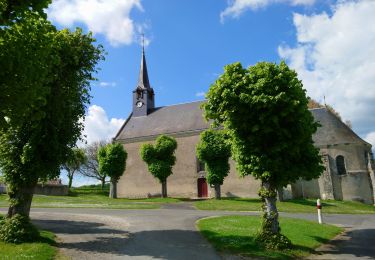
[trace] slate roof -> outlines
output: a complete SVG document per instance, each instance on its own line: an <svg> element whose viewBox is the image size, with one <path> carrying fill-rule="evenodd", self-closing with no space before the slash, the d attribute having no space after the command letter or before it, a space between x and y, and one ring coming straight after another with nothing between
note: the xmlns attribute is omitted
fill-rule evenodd
<svg viewBox="0 0 375 260"><path fill-rule="evenodd" d="M354 144L352 143L371 145L362 139L351 129L339 119L335 115L325 108L318 108L310 110L314 117L315 121L319 122L321 126L313 136L313 139L316 146L322 146L340 144Z"/></svg>
<svg viewBox="0 0 375 260"><path fill-rule="evenodd" d="M194 102L181 104L162 107L155 108L151 113L146 116L134 117L130 116L124 124L115 138L115 140L121 140L132 139L142 137L147 137L156 136L162 134L169 134L185 132L197 132L208 128L209 124L205 120L202 115L202 111L199 106L205 101Z"/></svg>
<svg viewBox="0 0 375 260"><path fill-rule="evenodd" d="M118 141L123 140L132 141L141 138L151 138L163 134L190 133L199 132L209 127L209 125L202 116L202 111L199 106L205 101L199 101L195 102L187 103L156 108L148 116L134 117L130 115L114 139ZM325 108L310 109L314 117L321 125L313 136L315 145L320 146L339 144L355 143L368 144L358 136L346 125L334 115Z"/></svg>

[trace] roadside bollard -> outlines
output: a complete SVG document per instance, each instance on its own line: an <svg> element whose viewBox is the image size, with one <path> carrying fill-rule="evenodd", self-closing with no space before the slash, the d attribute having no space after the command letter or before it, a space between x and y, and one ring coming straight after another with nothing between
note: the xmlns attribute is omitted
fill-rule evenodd
<svg viewBox="0 0 375 260"><path fill-rule="evenodd" d="M317 199L317 206L318 216L318 220L319 224L320 224L324 223L322 221L322 215L321 210L322 208L320 199Z"/></svg>

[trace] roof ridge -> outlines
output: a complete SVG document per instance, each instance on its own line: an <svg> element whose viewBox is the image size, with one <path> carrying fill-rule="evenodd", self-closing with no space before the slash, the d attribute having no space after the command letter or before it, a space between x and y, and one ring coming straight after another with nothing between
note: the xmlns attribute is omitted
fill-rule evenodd
<svg viewBox="0 0 375 260"><path fill-rule="evenodd" d="M182 105L194 103L203 102L207 100L198 100L200 101L195 101L180 103L169 105L162 106L158 107L155 107L155 109L160 108L169 107Z"/></svg>

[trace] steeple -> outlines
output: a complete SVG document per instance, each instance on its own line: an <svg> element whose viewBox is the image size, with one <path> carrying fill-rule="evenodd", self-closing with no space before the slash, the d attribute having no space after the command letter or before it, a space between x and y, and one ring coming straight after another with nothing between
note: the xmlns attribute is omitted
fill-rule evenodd
<svg viewBox="0 0 375 260"><path fill-rule="evenodd" d="M151 87L149 81L147 67L145 54L144 47L143 45L142 49L142 53L140 70L138 82L138 86L136 87L143 89L151 89Z"/></svg>
<svg viewBox="0 0 375 260"><path fill-rule="evenodd" d="M133 117L143 116L147 116L154 108L154 91L149 82L147 66L146 62L144 46L144 36L142 39L143 44L142 45L142 52L140 70L138 82L136 88L133 92Z"/></svg>

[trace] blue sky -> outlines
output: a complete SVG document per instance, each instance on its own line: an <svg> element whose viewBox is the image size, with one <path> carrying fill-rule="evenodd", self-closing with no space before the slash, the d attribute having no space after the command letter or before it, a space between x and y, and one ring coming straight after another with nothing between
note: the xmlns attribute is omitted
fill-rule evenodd
<svg viewBox="0 0 375 260"><path fill-rule="evenodd" d="M80 25L85 31L92 30L99 43L103 45L108 53L105 60L99 64L98 82L93 83L92 88L93 99L88 111L85 133L88 137L88 142L112 137L129 114L131 109L131 94L136 85L139 71L141 48L139 44L140 33L144 32L147 44L146 55L150 81L156 93L155 100L157 106L188 102L203 99L203 94L222 72L224 65L239 61L245 66L252 65L259 61L271 61L278 62L283 59L298 72L309 95L319 101L323 102L323 96L345 119L351 121L356 132L371 143L375 145L375 117L373 113L375 106L375 18L375 1L356 1L342 0L338 1L308 0L171 0L54 0L48 11L49 17L59 28L64 27L73 28Z"/></svg>

